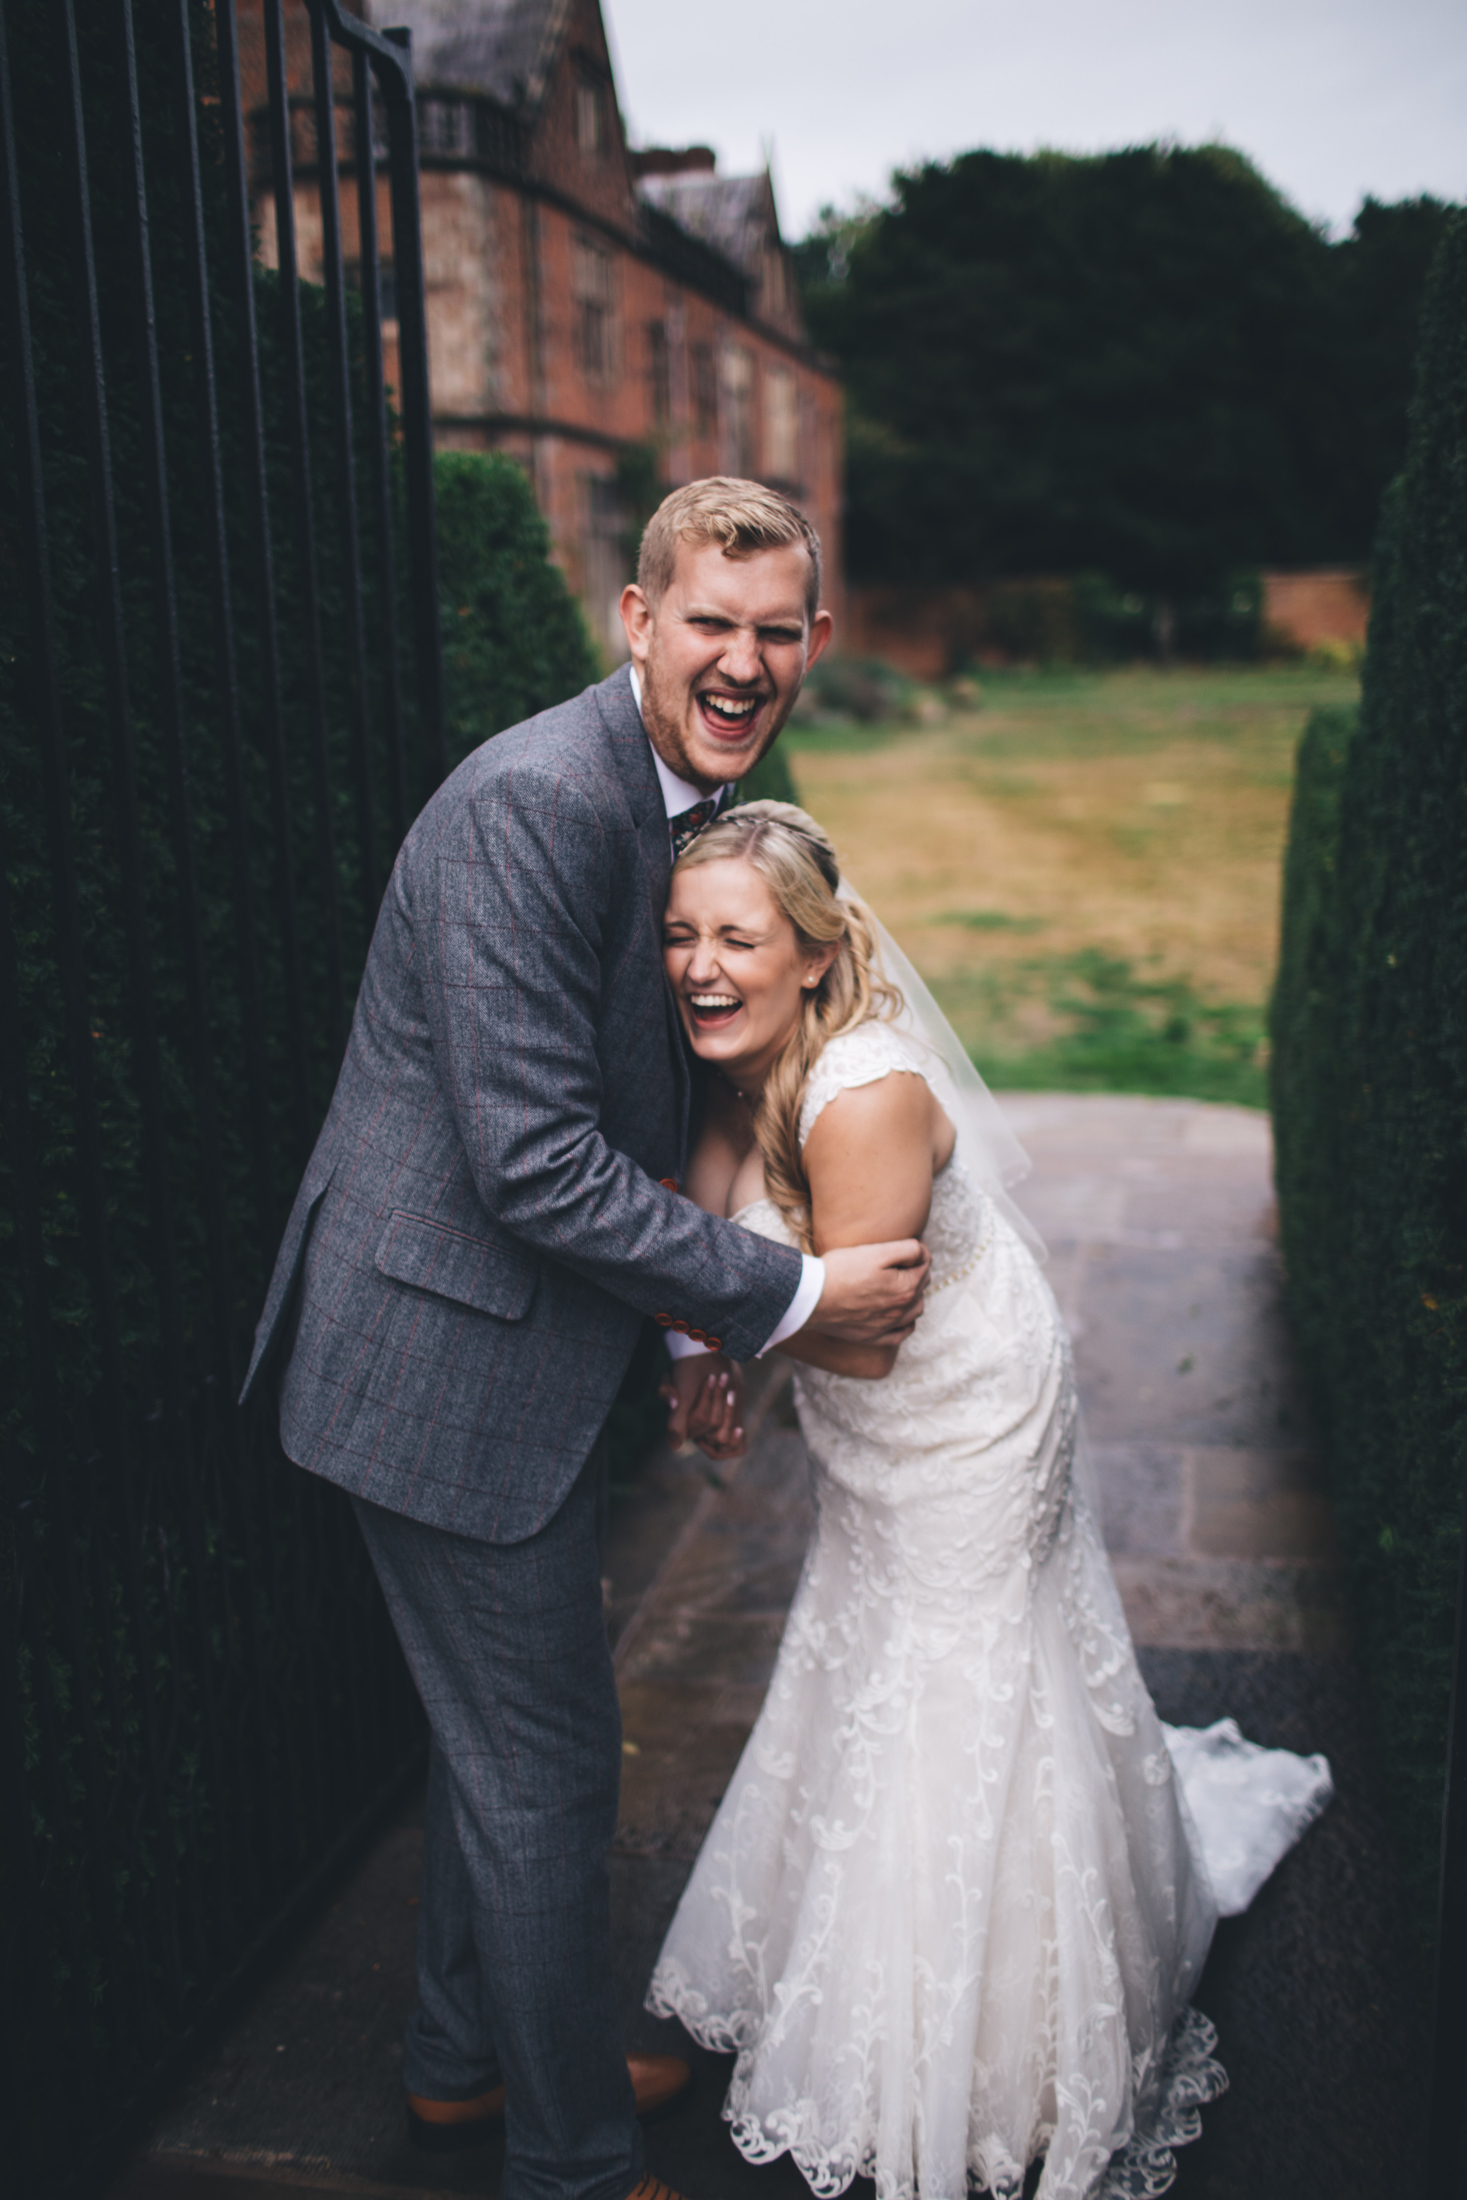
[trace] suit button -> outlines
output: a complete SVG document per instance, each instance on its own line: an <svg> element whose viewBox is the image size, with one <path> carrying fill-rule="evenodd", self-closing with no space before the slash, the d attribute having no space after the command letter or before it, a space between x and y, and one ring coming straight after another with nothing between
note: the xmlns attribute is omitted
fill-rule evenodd
<svg viewBox="0 0 1467 2200"><path fill-rule="evenodd" d="M684 1319L673 1319L669 1325L672 1330L685 1335L689 1334L689 1325Z"/></svg>
<svg viewBox="0 0 1467 2200"><path fill-rule="evenodd" d="M704 1344L707 1342L705 1332L697 1327L692 1327L688 1330L688 1334L693 1341Z"/></svg>
<svg viewBox="0 0 1467 2200"><path fill-rule="evenodd" d="M720 1339L710 1335L703 1339L710 1351L717 1352L722 1349Z"/></svg>
<svg viewBox="0 0 1467 2200"><path fill-rule="evenodd" d="M678 1180L674 1177L665 1177L659 1180L662 1187L674 1193L678 1193L681 1189Z"/></svg>
<svg viewBox="0 0 1467 2200"><path fill-rule="evenodd" d="M654 1315L654 1320L659 1324L665 1327L672 1327L672 1318L664 1312L659 1312Z"/></svg>

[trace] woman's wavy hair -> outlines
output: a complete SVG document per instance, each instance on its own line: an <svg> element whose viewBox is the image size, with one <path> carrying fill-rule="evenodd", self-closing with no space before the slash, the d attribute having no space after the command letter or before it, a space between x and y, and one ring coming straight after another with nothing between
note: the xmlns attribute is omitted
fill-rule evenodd
<svg viewBox="0 0 1467 2200"><path fill-rule="evenodd" d="M700 835L676 863L678 873L718 860L744 860L760 874L804 949L840 942L835 958L819 984L803 994L798 1025L770 1071L754 1113L754 1131L762 1155L767 1193L808 1252L811 1248L810 1192L800 1149L799 1116L810 1073L830 1040L874 1018L889 1019L901 1012L902 995L878 975L873 921L863 902L842 885L838 857L832 843L813 818L794 804L764 799L733 808Z"/></svg>

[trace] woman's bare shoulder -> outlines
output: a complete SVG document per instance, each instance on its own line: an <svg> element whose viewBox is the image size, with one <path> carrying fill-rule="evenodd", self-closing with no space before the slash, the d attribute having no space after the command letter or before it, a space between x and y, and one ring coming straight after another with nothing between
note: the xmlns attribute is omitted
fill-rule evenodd
<svg viewBox="0 0 1467 2200"><path fill-rule="evenodd" d="M857 1090L889 1085L897 1073L908 1072L925 1086L926 1081L913 1042L888 1022L871 1019L829 1040L815 1064L802 1094L799 1129L802 1146L809 1137L817 1121L838 1097ZM908 1078L901 1076L896 1081L905 1084Z"/></svg>

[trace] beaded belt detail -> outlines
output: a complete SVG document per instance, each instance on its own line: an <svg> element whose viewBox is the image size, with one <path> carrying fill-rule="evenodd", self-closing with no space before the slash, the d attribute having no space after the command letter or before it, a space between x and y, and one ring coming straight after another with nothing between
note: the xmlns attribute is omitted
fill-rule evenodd
<svg viewBox="0 0 1467 2200"><path fill-rule="evenodd" d="M972 1273L988 1248L993 1236L993 1215L990 1207L987 1225L983 1235L970 1257L963 1265L939 1280L928 1285L929 1296L964 1279Z"/></svg>

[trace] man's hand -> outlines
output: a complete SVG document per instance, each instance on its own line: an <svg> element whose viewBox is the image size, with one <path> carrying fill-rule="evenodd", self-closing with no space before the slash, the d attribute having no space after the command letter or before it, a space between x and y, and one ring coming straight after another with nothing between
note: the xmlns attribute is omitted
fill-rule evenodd
<svg viewBox="0 0 1467 2200"><path fill-rule="evenodd" d="M859 1345L896 1346L910 1336L920 1315L931 1259L921 1239L911 1238L881 1244L834 1248L821 1254L825 1264L825 1287L813 1315L799 1335L817 1335Z"/></svg>
<svg viewBox="0 0 1467 2200"><path fill-rule="evenodd" d="M670 1375L660 1387L660 1395L669 1403L668 1441L676 1447L694 1441L710 1459L724 1460L742 1457L747 1447L744 1425L744 1382L741 1368L722 1354L683 1357L673 1361Z"/></svg>

